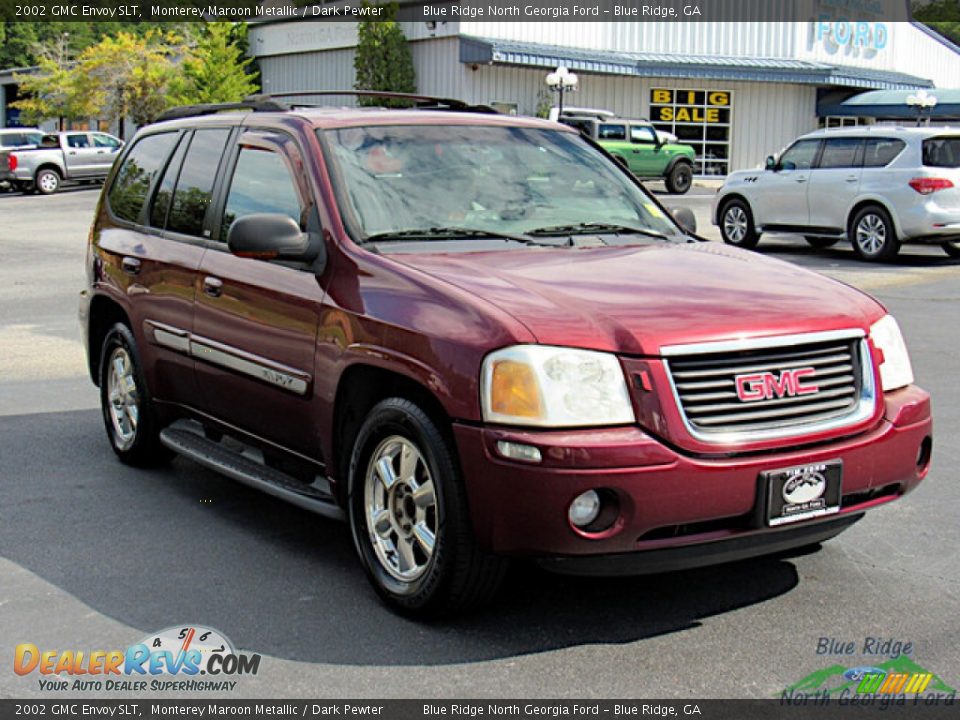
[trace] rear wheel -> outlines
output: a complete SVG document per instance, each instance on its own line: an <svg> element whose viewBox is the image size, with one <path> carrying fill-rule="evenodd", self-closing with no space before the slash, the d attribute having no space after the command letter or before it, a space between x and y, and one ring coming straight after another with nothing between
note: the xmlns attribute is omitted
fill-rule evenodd
<svg viewBox="0 0 960 720"><path fill-rule="evenodd" d="M720 214L720 232L725 243L747 249L753 248L759 243L759 235L755 229L751 211L746 202L740 199L735 199L727 202L723 207Z"/></svg>
<svg viewBox="0 0 960 720"><path fill-rule="evenodd" d="M423 618L445 616L477 606L492 597L505 577L506 561L486 554L477 547L469 521L465 492L451 446L434 421L415 402L393 397L377 404L370 412L359 430L352 453L349 477L349 508L352 536L365 570L377 593L396 610Z"/></svg>
<svg viewBox="0 0 960 720"><path fill-rule="evenodd" d="M861 259L869 261L885 261L893 259L898 253L900 249L900 243L896 236L892 221L887 213L881 206L871 205L858 210L851 223L848 235L853 245L854 250Z"/></svg>
<svg viewBox="0 0 960 720"><path fill-rule="evenodd" d="M960 240L955 240L953 241L945 241L941 246L944 251L951 257L960 259Z"/></svg>
<svg viewBox="0 0 960 720"><path fill-rule="evenodd" d="M35 186L38 192L45 195L49 195L55 193L59 189L61 182L61 177L57 171L50 169L42 169L37 174L35 180Z"/></svg>
<svg viewBox="0 0 960 720"><path fill-rule="evenodd" d="M692 185L693 174L691 166L684 162L678 162L670 171L667 176L665 182L667 190L672 194L683 194L687 193Z"/></svg>
<svg viewBox="0 0 960 720"><path fill-rule="evenodd" d="M107 333L101 350L100 391L102 414L108 438L114 451L121 461L132 465L143 466L156 464L170 458L172 453L159 442L159 426L153 402L146 385L135 339L129 327L119 322Z"/></svg>
<svg viewBox="0 0 960 720"><path fill-rule="evenodd" d="M840 240L837 238L810 236L805 236L805 239L808 244L814 248L823 249L834 246Z"/></svg>

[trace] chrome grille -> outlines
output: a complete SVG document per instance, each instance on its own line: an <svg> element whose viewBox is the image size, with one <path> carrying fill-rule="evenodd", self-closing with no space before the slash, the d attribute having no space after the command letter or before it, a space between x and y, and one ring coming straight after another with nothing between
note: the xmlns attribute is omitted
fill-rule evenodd
<svg viewBox="0 0 960 720"><path fill-rule="evenodd" d="M682 413L693 435L720 442L720 435L741 438L796 435L828 426L842 425L859 421L872 412L873 389L871 368L867 364L862 337L837 337L832 335L821 340L803 342L801 335L797 344L770 343L775 347L751 347L741 350L710 351L685 347L681 353L667 353L666 363ZM738 396L737 379L770 377L782 383L784 371L807 369L802 386L805 390L816 386L816 392L795 394L772 391L769 398L745 401ZM748 388L761 387L764 380L753 380Z"/></svg>

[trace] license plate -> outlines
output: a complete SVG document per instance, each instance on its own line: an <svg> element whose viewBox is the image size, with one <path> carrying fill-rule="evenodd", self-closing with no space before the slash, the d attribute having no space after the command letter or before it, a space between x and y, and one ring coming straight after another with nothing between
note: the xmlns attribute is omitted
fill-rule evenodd
<svg viewBox="0 0 960 720"><path fill-rule="evenodd" d="M761 473L761 478L767 485L767 521L769 526L776 526L839 512L841 495L842 463L839 459L826 462L769 471Z"/></svg>

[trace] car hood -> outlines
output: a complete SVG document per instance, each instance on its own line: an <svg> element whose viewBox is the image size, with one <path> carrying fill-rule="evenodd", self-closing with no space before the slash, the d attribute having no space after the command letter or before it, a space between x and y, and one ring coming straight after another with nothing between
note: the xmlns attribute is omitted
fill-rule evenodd
<svg viewBox="0 0 960 720"><path fill-rule="evenodd" d="M715 243L659 244L643 246L572 249L530 248L514 251L390 255L395 260L458 287L514 316L531 331L539 343L651 356L658 355L662 346L854 328L866 329L885 312L875 300L853 288L792 264Z"/></svg>

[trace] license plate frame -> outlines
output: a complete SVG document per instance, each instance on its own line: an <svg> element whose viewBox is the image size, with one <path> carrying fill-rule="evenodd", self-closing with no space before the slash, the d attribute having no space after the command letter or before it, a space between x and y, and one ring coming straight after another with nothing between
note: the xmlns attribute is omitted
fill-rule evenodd
<svg viewBox="0 0 960 720"><path fill-rule="evenodd" d="M843 465L842 460L833 460L764 471L760 473L761 481L766 490L765 520L768 526L776 527L814 518L838 513L841 508Z"/></svg>

